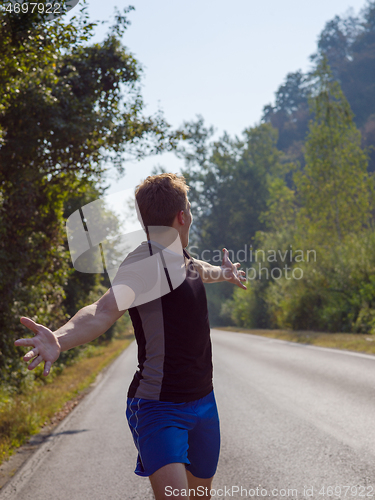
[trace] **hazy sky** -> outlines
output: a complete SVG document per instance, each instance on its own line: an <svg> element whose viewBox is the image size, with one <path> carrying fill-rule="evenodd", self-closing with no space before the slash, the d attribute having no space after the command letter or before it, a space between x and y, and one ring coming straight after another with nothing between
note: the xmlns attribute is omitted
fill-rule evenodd
<svg viewBox="0 0 375 500"><path fill-rule="evenodd" d="M351 7L356 15L367 3L363 0L261 0L189 0L134 0L129 3L136 8L128 16L131 23L123 39L124 44L143 66L143 97L147 105L145 112L151 114L161 107L167 121L174 127L178 127L186 120L193 120L197 114L203 115L207 124L215 125L219 135L225 130L232 136L241 134L244 128L259 123L264 105L274 102L274 94L289 72L306 71L310 66L309 55L315 52L318 36L327 21L338 15L344 14ZM119 182L112 181L111 193L132 187L149 174L155 164L162 164L175 173L183 164L172 154L149 158L139 162L125 164L126 174ZM109 20L113 15L115 6L122 8L129 4L116 0L88 0L90 18L97 20ZM95 40L100 41L105 36L106 25L97 28Z"/></svg>

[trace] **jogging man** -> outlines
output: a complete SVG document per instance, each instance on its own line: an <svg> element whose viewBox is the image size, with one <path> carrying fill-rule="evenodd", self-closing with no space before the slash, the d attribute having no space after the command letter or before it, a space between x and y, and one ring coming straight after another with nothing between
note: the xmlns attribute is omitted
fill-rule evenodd
<svg viewBox="0 0 375 500"><path fill-rule="evenodd" d="M244 272L238 270L239 264L232 264L225 249L222 266L213 266L203 261L192 259L185 249L188 245L192 217L187 196L188 188L183 178L171 173L148 177L136 190L137 209L148 239L126 258L120 267L111 287L97 302L83 308L63 326L54 332L28 318L22 317L20 322L34 332L34 338L16 340L15 345L33 347L24 357L31 370L44 361L44 375L48 375L52 365L62 352L91 341L102 334L128 309L133 325L138 348L138 369L129 387L126 415L138 453L135 474L149 477L156 500L169 499L173 490L173 498L188 498L189 488L192 497L210 498L209 494L202 496L203 491L210 491L218 460L220 443L219 422L212 384L212 364L210 332L204 283L228 281L244 289ZM150 278L145 279L144 267L151 263Z"/></svg>

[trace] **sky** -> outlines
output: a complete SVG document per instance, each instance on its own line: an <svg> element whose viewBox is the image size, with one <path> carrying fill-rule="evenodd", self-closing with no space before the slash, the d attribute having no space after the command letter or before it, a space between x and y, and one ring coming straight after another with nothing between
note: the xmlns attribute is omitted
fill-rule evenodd
<svg viewBox="0 0 375 500"><path fill-rule="evenodd" d="M123 43L142 65L142 93L145 104L145 114L153 114L159 109L163 110L166 121L174 128L181 126L184 121L194 120L199 113L204 117L206 125L214 125L218 138L225 130L231 136L240 136L243 130L259 123L264 105L274 102L274 95L288 73L300 70L307 72L311 66L309 56L316 52L318 36L327 22L337 15L346 14L350 8L355 16L366 4L366 0L261 0L189 0L128 0L136 9L127 15L131 23L123 37ZM184 164L172 152L138 161L124 163L125 175L119 181L111 169L107 179L110 185L109 194L132 188L151 173L154 166L162 165L172 172L179 172ZM130 4L114 0L88 0L88 9L91 19L101 21L113 19L115 6L121 9ZM109 24L99 24L93 41L102 41Z"/></svg>

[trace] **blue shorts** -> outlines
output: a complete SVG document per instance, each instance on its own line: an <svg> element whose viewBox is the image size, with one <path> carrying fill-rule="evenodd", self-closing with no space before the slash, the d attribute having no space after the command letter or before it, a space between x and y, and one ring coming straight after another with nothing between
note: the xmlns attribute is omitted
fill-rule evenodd
<svg viewBox="0 0 375 500"><path fill-rule="evenodd" d="M186 403L178 403L164 402L139 398L128 398L126 414L136 447L138 451L138 456L135 474L142 476L149 476L162 467L170 463L184 463L186 467L196 478L211 478L215 474L219 457L220 441L219 419L213 390L210 394L198 400Z"/></svg>

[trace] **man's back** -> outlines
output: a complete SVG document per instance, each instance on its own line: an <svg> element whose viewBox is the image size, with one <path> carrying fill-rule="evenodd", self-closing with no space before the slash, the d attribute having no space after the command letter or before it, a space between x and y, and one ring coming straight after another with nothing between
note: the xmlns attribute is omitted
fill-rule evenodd
<svg viewBox="0 0 375 500"><path fill-rule="evenodd" d="M133 324L138 347L138 357L139 367L130 386L128 396L153 400L176 402L189 402L204 397L212 391L212 359L207 303L204 286L190 256L184 250L186 277L180 285L157 299L128 309ZM167 278L170 273L167 266L164 271ZM145 247L139 249L140 254L144 253ZM150 256L153 253L150 245Z"/></svg>

